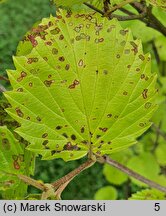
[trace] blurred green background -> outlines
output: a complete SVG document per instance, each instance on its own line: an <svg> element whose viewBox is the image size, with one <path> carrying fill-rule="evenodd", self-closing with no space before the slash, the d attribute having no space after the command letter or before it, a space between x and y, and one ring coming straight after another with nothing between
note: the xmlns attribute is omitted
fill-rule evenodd
<svg viewBox="0 0 166 216"><path fill-rule="evenodd" d="M26 32L31 29L34 23L51 14L55 15L55 6L51 5L49 0L29 0L25 1L21 0L7 0L7 2L0 5L0 75L6 76L6 69L13 69L12 55L15 55L16 50L18 43L23 37ZM102 164L95 164L95 165L82 173L71 182L64 191L62 195L62 199L94 199L94 195L96 199L104 198L109 199L126 199L131 196L131 194L141 189L143 185L128 178L120 173L117 173L116 171L105 166L104 169ZM161 34L154 30L135 20L122 23L124 27L130 26L134 33L134 36L142 38L145 52L150 52L152 56L152 70L158 72L158 84L161 91L158 100L160 107L153 120L158 127L166 133L166 117L163 118L166 107L166 102L165 98L166 92L166 81L165 77L166 71L166 40ZM164 139L160 137L156 130L152 128L139 139L139 144L124 153L123 152L112 157L124 164L127 164L128 160L131 159L129 163L131 168L138 171L142 165L141 163L148 164L144 171L139 170L144 175L151 165L153 159L154 166L157 166L157 170L160 170L160 173L155 172L155 179L165 186L166 184L166 164L165 143ZM66 163L60 159L49 161L41 161L39 156L36 161L35 175L34 179L41 179L42 181L50 183L61 177L80 165L85 159L83 159ZM155 13L162 22L164 19L164 13L159 9L155 9ZM28 188L29 193L38 193L39 191L32 187ZM100 191L95 195L96 191L104 186L104 191ZM6 88L10 88L2 79L1 81ZM3 107L0 106L0 116L3 111ZM116 184L116 190L111 186ZM158 57L156 57L156 49ZM136 163L135 165L134 162L138 163L138 167Z"/></svg>

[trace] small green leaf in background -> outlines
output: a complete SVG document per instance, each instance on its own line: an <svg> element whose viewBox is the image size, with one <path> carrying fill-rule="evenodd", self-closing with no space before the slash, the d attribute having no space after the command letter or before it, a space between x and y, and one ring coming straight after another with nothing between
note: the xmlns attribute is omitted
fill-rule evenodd
<svg viewBox="0 0 166 216"><path fill-rule="evenodd" d="M156 182L158 182L158 176L160 172L160 167L155 158L154 155L148 152L144 152L138 156L134 156L128 161L127 166L129 168L142 175L147 178ZM132 182L140 186L148 186L143 183L131 177Z"/></svg>
<svg viewBox="0 0 166 216"><path fill-rule="evenodd" d="M5 92L6 97L12 105L12 108L7 109L8 113L22 125L15 131L30 143L27 149L42 155L44 159L62 158L67 161L78 159L86 155L90 151L100 155L113 153L124 149L136 143L136 138L146 131L151 126L150 119L157 107L154 101L156 94L156 74L151 72L150 54L143 55L141 41L137 40L133 40L131 33L128 29L122 29L118 21L114 20L109 21L97 14L86 13L82 15L61 10L56 18L52 17L43 20L35 30L37 33L31 42L33 46L32 51L24 56L14 57L16 71L8 71L9 78L13 87L13 91Z"/></svg>
<svg viewBox="0 0 166 216"><path fill-rule="evenodd" d="M103 173L107 181L111 183L116 185L120 185L127 181L128 177L128 175L119 170L118 169L111 166L107 164L104 165ZM132 153L128 148L127 150L112 154L111 153L111 158L116 161L117 161L122 164L127 164L127 161L131 158L132 154Z"/></svg>
<svg viewBox="0 0 166 216"><path fill-rule="evenodd" d="M157 158L158 163L162 166L166 166L166 142L164 141L160 142L160 143L157 147L155 151L155 154Z"/></svg>
<svg viewBox="0 0 166 216"><path fill-rule="evenodd" d="M128 199L131 200L164 200L166 199L165 194L157 190L153 189L146 189L144 190L136 192L138 193L132 194L132 196Z"/></svg>
<svg viewBox="0 0 166 216"><path fill-rule="evenodd" d="M104 187L103 187L100 189L95 193L94 198L96 200L116 200L118 196L117 190L113 187L111 186L106 186Z"/></svg>

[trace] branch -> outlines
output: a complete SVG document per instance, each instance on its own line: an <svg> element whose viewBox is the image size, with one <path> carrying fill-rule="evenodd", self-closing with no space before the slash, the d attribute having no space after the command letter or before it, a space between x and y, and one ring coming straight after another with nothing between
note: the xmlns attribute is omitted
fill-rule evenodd
<svg viewBox="0 0 166 216"><path fill-rule="evenodd" d="M102 158L104 163L106 163L116 168L132 177L133 177L138 180L150 186L151 187L161 191L165 193L166 193L166 187L159 185L159 184L152 181L146 178L139 174L128 168L116 161L115 161L107 156L103 156Z"/></svg>
<svg viewBox="0 0 166 216"><path fill-rule="evenodd" d="M0 85L0 92L4 92L7 91L5 87L1 84Z"/></svg>
<svg viewBox="0 0 166 216"><path fill-rule="evenodd" d="M90 159L88 160L84 163L80 165L80 166L69 173L56 181L53 183L52 184L54 188L57 188L64 184L66 184L68 181L68 183L75 177L80 173L86 169L92 166L96 161Z"/></svg>
<svg viewBox="0 0 166 216"><path fill-rule="evenodd" d="M10 82L9 79L8 79L5 77L0 75L0 80L3 80L7 82Z"/></svg>
<svg viewBox="0 0 166 216"><path fill-rule="evenodd" d="M104 12L92 5L86 2L83 3L83 4L95 11L103 15L106 14Z"/></svg>
<svg viewBox="0 0 166 216"><path fill-rule="evenodd" d="M151 9L153 8L149 7L147 8L144 2L141 3L137 2L133 2L133 0L127 0L117 5L110 10L110 11L106 13L101 10L90 4L85 2L84 5L99 13L103 16L107 17L109 19L116 18L120 21L133 20L137 19L145 23L147 26L152 28L158 31L164 35L165 37L166 35L166 27L153 15ZM122 7L127 4L131 4L139 13L140 14L134 14L131 12L123 8ZM111 14L117 9L129 15L130 16L122 16L114 14Z"/></svg>

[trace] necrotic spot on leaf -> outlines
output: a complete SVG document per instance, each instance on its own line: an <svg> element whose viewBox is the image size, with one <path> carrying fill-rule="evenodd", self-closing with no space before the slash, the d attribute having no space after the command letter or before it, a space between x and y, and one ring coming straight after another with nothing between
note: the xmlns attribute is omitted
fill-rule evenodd
<svg viewBox="0 0 166 216"><path fill-rule="evenodd" d="M141 127L144 127L144 123L139 123L140 128Z"/></svg>
<svg viewBox="0 0 166 216"><path fill-rule="evenodd" d="M58 126L57 125L56 130L60 130L62 127L63 126Z"/></svg>
<svg viewBox="0 0 166 216"><path fill-rule="evenodd" d="M141 54L140 53L139 57L143 62L145 59L145 57Z"/></svg>
<svg viewBox="0 0 166 216"><path fill-rule="evenodd" d="M21 108L17 108L15 109L17 114L19 117L23 117L24 115L22 111L19 109Z"/></svg>
<svg viewBox="0 0 166 216"><path fill-rule="evenodd" d="M52 83L56 82L53 80L45 80L44 83L46 87L50 87Z"/></svg>
<svg viewBox="0 0 166 216"><path fill-rule="evenodd" d="M148 102L146 103L145 104L145 108L148 109L151 107L152 103Z"/></svg>
<svg viewBox="0 0 166 216"><path fill-rule="evenodd" d="M147 97L148 89L144 89L142 93L143 98L146 99Z"/></svg>
<svg viewBox="0 0 166 216"><path fill-rule="evenodd" d="M76 136L73 134L72 133L71 138L72 140L76 140Z"/></svg>
<svg viewBox="0 0 166 216"><path fill-rule="evenodd" d="M18 87L17 92L23 92L23 88L19 88Z"/></svg>
<svg viewBox="0 0 166 216"><path fill-rule="evenodd" d="M68 135L65 133L63 133L62 136L65 136L63 137L68 138Z"/></svg>
<svg viewBox="0 0 166 216"><path fill-rule="evenodd" d="M70 84L68 88L73 89L78 85L79 85L79 81L75 79L71 85Z"/></svg>
<svg viewBox="0 0 166 216"><path fill-rule="evenodd" d="M64 38L65 37L61 34L59 37L59 40L63 40Z"/></svg>
<svg viewBox="0 0 166 216"><path fill-rule="evenodd" d="M81 127L81 133L84 133L85 128L83 127Z"/></svg>
<svg viewBox="0 0 166 216"><path fill-rule="evenodd" d="M42 144L42 145L46 146L48 144L48 140L44 140Z"/></svg>
<svg viewBox="0 0 166 216"><path fill-rule="evenodd" d="M57 26L55 29L50 30L50 33L54 35L59 34L60 30Z"/></svg>
<svg viewBox="0 0 166 216"><path fill-rule="evenodd" d="M40 122L41 120L42 119L38 116L37 115L36 120Z"/></svg>
<svg viewBox="0 0 166 216"><path fill-rule="evenodd" d="M31 81L29 84L29 87L32 87L33 85L33 83Z"/></svg>
<svg viewBox="0 0 166 216"><path fill-rule="evenodd" d="M52 50L52 54L55 55L59 54L58 53L58 49L54 48Z"/></svg>
<svg viewBox="0 0 166 216"><path fill-rule="evenodd" d="M20 168L20 166L18 162L16 161L13 162L14 169L19 170Z"/></svg>
<svg viewBox="0 0 166 216"><path fill-rule="evenodd" d="M112 117L112 114L107 114L107 117L110 118Z"/></svg>
<svg viewBox="0 0 166 216"><path fill-rule="evenodd" d="M65 70L69 70L70 69L70 65L68 63L67 65L66 63Z"/></svg>
<svg viewBox="0 0 166 216"><path fill-rule="evenodd" d="M46 138L48 135L49 134L45 133L42 135L42 138Z"/></svg>
<svg viewBox="0 0 166 216"><path fill-rule="evenodd" d="M10 144L8 139L7 138L3 138L2 141L2 146L4 149L5 150L10 150Z"/></svg>
<svg viewBox="0 0 166 216"><path fill-rule="evenodd" d="M21 73L21 77L26 77L27 75L27 73L23 71Z"/></svg>
<svg viewBox="0 0 166 216"><path fill-rule="evenodd" d="M65 62L65 59L62 55L60 58L59 56L59 61L63 62L64 60Z"/></svg>
<svg viewBox="0 0 166 216"><path fill-rule="evenodd" d="M123 94L124 95L126 96L128 93L127 91L124 91Z"/></svg>
<svg viewBox="0 0 166 216"><path fill-rule="evenodd" d="M101 132L105 132L109 129L107 128L103 128L99 127L99 130L103 131Z"/></svg>

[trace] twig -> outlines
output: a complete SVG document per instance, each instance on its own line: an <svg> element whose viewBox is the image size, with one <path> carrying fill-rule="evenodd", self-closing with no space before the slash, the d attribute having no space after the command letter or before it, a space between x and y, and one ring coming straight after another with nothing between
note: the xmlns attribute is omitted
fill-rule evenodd
<svg viewBox="0 0 166 216"><path fill-rule="evenodd" d="M92 5L86 2L83 3L83 4L97 12L101 14L102 15L106 14L105 13L99 9Z"/></svg>
<svg viewBox="0 0 166 216"><path fill-rule="evenodd" d="M29 185L31 185L41 190L41 191L45 191L47 189L44 184L37 181L27 176L20 174L18 174L17 177L21 180L28 184Z"/></svg>
<svg viewBox="0 0 166 216"><path fill-rule="evenodd" d="M146 178L130 169L121 164L107 156L103 156L103 158L104 162L116 168L132 177L133 177L138 180L150 186L151 187L161 191L165 193L166 193L166 187L159 185L159 184L152 181Z"/></svg>
<svg viewBox="0 0 166 216"><path fill-rule="evenodd" d="M5 81L10 82L9 79L8 79L5 77L0 75L0 80L4 80Z"/></svg>
<svg viewBox="0 0 166 216"><path fill-rule="evenodd" d="M151 8L148 8L148 11L145 11L146 8L147 10L146 4L145 6L144 1L142 4L138 2L132 3L131 5L141 14L135 15L137 14L131 14L133 13L126 10L127 9L122 9L122 4L121 7L118 5L117 5L111 9L112 10L106 13L102 11L94 6L90 4L85 2L84 5L85 5L95 11L108 18L109 19L116 18L120 21L132 20L137 19L145 23L147 26L152 28L158 31L164 35L165 37L166 35L166 28L152 13ZM123 11L122 11L130 16L122 16L114 14L111 14L117 9ZM129 2L133 2L130 0L128 0ZM127 1L125 1L126 3L127 5Z"/></svg>
<svg viewBox="0 0 166 216"><path fill-rule="evenodd" d="M141 18L145 17L146 14L144 13L137 15L124 16L113 14L112 14L108 17L110 18L113 19L111 18L116 18L120 21L134 20L139 19L143 19Z"/></svg>
<svg viewBox="0 0 166 216"><path fill-rule="evenodd" d="M134 1L135 0L126 0L122 2L117 5L116 5L109 10L107 16L108 14L108 16L112 14L112 12L116 11L117 9L121 8L130 3Z"/></svg>
<svg viewBox="0 0 166 216"><path fill-rule="evenodd" d="M52 184L54 188L57 188L64 184L66 184L68 181L68 183L76 176L84 170L92 166L95 162L96 161L94 161L90 159L88 160L84 163L80 165L80 166L69 173L56 181L53 183Z"/></svg>
<svg viewBox="0 0 166 216"><path fill-rule="evenodd" d="M0 85L0 92L4 92L7 91L5 87L1 84Z"/></svg>

